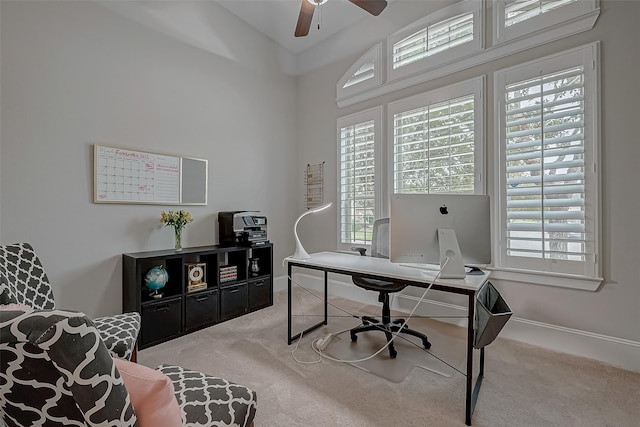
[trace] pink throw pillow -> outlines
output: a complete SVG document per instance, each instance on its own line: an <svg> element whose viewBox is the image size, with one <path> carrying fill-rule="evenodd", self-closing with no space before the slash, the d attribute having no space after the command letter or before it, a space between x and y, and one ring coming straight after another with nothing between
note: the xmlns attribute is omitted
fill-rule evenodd
<svg viewBox="0 0 640 427"><path fill-rule="evenodd" d="M33 311L33 308L26 305L13 303L11 304L6 304L0 305L0 310L5 311L20 311L29 312Z"/></svg>
<svg viewBox="0 0 640 427"><path fill-rule="evenodd" d="M123 379L126 388L129 393L139 427L182 427L181 411L174 393L174 388L172 382L165 374L142 365L114 357L114 362Z"/></svg>

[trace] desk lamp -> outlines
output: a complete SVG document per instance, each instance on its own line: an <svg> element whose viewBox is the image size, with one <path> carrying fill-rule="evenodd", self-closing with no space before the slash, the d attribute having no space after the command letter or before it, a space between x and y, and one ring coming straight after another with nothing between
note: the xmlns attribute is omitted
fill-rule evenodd
<svg viewBox="0 0 640 427"><path fill-rule="evenodd" d="M303 217L307 215L322 211L328 208L332 205L332 202L326 204L306 211L301 214L296 221L294 225L294 233L296 244L296 249L294 254L291 258L300 260L303 259L307 259L311 258L310 256L303 247L300 241L298 236L297 229L298 224Z"/></svg>

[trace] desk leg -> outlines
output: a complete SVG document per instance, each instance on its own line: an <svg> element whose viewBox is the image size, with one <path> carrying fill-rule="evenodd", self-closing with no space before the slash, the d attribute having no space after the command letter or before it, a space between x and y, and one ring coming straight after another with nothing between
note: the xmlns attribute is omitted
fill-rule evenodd
<svg viewBox="0 0 640 427"><path fill-rule="evenodd" d="M328 272L325 271L324 274L324 325L328 325Z"/></svg>
<svg viewBox="0 0 640 427"><path fill-rule="evenodd" d="M472 293L469 297L469 304L468 311L469 315L468 320L467 349L467 365L466 388L466 400L465 421L466 425L471 426L471 417L474 411L484 374L485 347L480 349L480 361L478 377L474 387L473 382L473 352L474 348L473 344L474 340L474 321L475 297Z"/></svg>
<svg viewBox="0 0 640 427"><path fill-rule="evenodd" d="M300 338L305 334L323 326L328 324L328 274L325 270L324 275L324 319L316 324L309 327L303 331L292 336L292 285L292 268L291 264L288 264L288 310L287 314L288 320L288 335L287 337L288 345L291 345L293 341Z"/></svg>
<svg viewBox="0 0 640 427"><path fill-rule="evenodd" d="M474 330L473 326L474 312L475 307L473 294L469 294L468 311L468 320L467 343L467 358L466 381L466 393L465 416L465 422L469 427L471 424L471 417L473 409L472 399L473 377L473 348Z"/></svg>
<svg viewBox="0 0 640 427"><path fill-rule="evenodd" d="M288 262L288 313L287 317L288 323L288 332L287 336L288 340L288 345L291 345L292 341L292 266Z"/></svg>

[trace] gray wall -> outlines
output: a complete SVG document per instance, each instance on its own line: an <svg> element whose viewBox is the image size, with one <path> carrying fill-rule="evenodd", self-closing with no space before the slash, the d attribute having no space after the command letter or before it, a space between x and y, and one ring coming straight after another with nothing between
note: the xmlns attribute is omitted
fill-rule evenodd
<svg viewBox="0 0 640 427"><path fill-rule="evenodd" d="M504 59L409 88L396 93L340 109L335 104L335 90L329 90L360 55L356 55L305 74L298 79L297 104L313 106L313 114L301 114L299 128L300 156L311 161L326 160L326 200L336 200L336 121L338 117L428 90L480 75L487 75L488 93L493 94L493 72L499 69L598 40L602 41L601 59L602 123L602 155L599 172L602 178L602 232L603 246L602 261L605 283L597 293L521 283L497 283L514 312L514 316L530 321L640 342L640 281L638 277L640 229L637 225L637 216L640 211L640 194L637 189L640 178L640 169L636 166L640 155L637 128L640 92L636 71L640 68L640 47L636 20L640 13L640 2L602 0L601 15L593 30L517 54ZM307 249L336 248L336 233L326 233L327 229L334 230L337 223L335 210L333 215L320 216L312 222L319 225L314 229L305 227L306 241L312 242ZM493 105L487 105L488 120L487 139L493 141ZM493 171L494 148L489 146L487 171ZM388 35L380 32L368 46ZM452 298L445 301L463 305L463 300ZM493 189L493 177L489 176L489 190ZM346 41L352 34L347 32L342 34ZM364 29L356 27L353 34L358 34Z"/></svg>
<svg viewBox="0 0 640 427"><path fill-rule="evenodd" d="M209 159L209 205L186 208L196 220L186 228L182 243L187 247L217 243L217 212L225 210L261 210L271 221L269 229L270 238L275 244L275 267L280 271L279 260L294 250L290 228L297 214L287 207L295 205L296 187L302 173L295 169L295 79L282 73L275 62L280 50L275 44L221 8L206 19L224 49L217 55L163 34L93 2L2 2L1 26L2 60L1 68L2 150L0 185L2 223L0 229L3 243L27 241L33 244L48 272L59 307L83 310L91 316L121 312L121 253L173 247L173 231L160 225L160 211L176 208L156 205L104 205L93 203L93 143Z"/></svg>

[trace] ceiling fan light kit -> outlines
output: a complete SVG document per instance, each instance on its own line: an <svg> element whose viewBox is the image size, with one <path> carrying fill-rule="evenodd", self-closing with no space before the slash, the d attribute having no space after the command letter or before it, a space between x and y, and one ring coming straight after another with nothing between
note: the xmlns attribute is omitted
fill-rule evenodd
<svg viewBox="0 0 640 427"><path fill-rule="evenodd" d="M294 33L295 37L303 37L308 35L310 27L316 6L320 6L326 3L329 0L302 0L300 11L295 31ZM387 7L387 0L349 0L350 2L371 14L377 16Z"/></svg>

